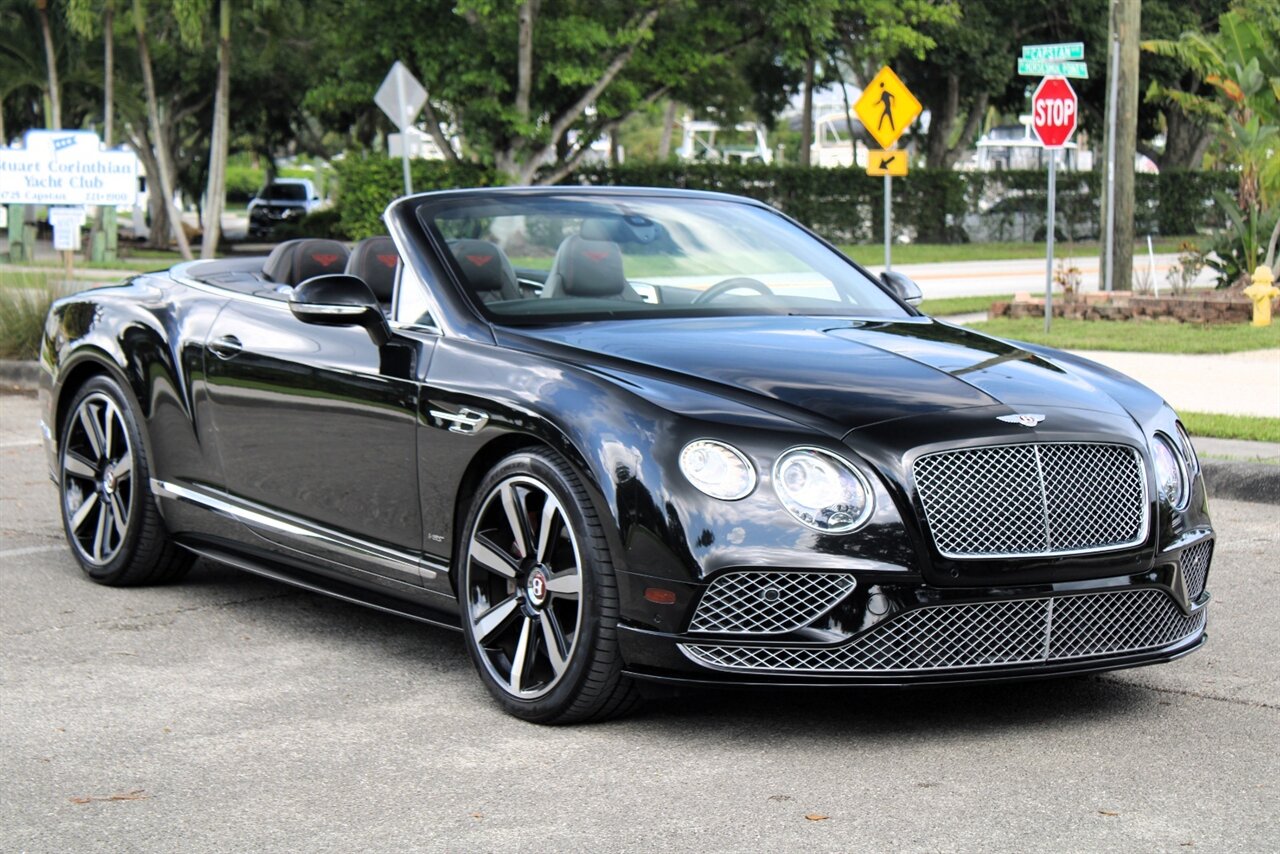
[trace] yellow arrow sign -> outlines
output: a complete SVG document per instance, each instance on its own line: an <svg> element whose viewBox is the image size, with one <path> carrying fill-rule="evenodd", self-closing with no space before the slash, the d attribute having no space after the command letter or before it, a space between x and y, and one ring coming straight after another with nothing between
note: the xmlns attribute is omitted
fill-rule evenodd
<svg viewBox="0 0 1280 854"><path fill-rule="evenodd" d="M888 176L901 177L908 175L908 157L906 152L902 150L872 150L868 152L867 171L868 176Z"/></svg>
<svg viewBox="0 0 1280 854"><path fill-rule="evenodd" d="M922 111L922 105L889 67L885 65L867 87L854 106L854 110L866 129L882 148L889 148Z"/></svg>

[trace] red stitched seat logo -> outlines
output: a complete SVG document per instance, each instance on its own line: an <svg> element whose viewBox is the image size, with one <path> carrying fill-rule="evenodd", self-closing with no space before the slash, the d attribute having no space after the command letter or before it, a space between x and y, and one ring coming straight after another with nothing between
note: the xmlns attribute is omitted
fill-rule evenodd
<svg viewBox="0 0 1280 854"><path fill-rule="evenodd" d="M328 267L334 264L339 258L339 256L335 254L312 254L312 259L323 266Z"/></svg>
<svg viewBox="0 0 1280 854"><path fill-rule="evenodd" d="M595 250L590 250L588 251L584 251L583 255L590 260L597 263L605 259L609 255L609 251Z"/></svg>
<svg viewBox="0 0 1280 854"><path fill-rule="evenodd" d="M495 256L491 255L467 255L466 258L474 265L478 267L482 267L490 261Z"/></svg>
<svg viewBox="0 0 1280 854"><path fill-rule="evenodd" d="M376 257L380 263L389 268L394 268L398 260L398 254L378 254Z"/></svg>

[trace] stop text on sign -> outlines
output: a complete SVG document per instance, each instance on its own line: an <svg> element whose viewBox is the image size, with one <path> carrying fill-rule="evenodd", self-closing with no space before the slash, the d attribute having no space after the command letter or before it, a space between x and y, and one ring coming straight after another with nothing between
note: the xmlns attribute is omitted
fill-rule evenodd
<svg viewBox="0 0 1280 854"><path fill-rule="evenodd" d="M1064 99L1054 99L1039 102L1035 106L1035 123L1042 125L1064 125L1074 120L1076 105L1075 101Z"/></svg>
<svg viewBox="0 0 1280 854"><path fill-rule="evenodd" d="M1058 75L1043 78L1032 97L1032 127L1045 148L1060 148L1066 145L1076 129L1078 117L1078 104L1076 94L1066 79Z"/></svg>

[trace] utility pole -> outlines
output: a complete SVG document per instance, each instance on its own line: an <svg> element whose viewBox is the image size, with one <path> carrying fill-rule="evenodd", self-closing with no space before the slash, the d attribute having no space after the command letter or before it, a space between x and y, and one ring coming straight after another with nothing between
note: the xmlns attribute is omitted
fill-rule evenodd
<svg viewBox="0 0 1280 854"><path fill-rule="evenodd" d="M1105 279L1113 288L1127 290L1132 287L1135 202L1134 162L1136 154L1141 0L1112 0L1109 23L1108 56L1118 58L1108 62L1109 74L1115 75L1115 81L1108 80L1108 93L1114 93L1114 102L1107 105L1111 119L1104 143L1104 151L1114 152L1114 163L1106 165L1102 183L1103 191L1100 220L1103 232L1101 259ZM1105 200L1109 182L1114 196L1114 222L1107 217Z"/></svg>

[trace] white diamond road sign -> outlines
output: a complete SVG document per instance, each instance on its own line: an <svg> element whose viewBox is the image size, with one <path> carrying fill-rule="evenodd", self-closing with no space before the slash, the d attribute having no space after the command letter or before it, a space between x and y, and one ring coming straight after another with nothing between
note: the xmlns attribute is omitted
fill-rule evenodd
<svg viewBox="0 0 1280 854"><path fill-rule="evenodd" d="M402 62L397 60L375 94L375 102L401 131L413 125L427 98L427 91Z"/></svg>

